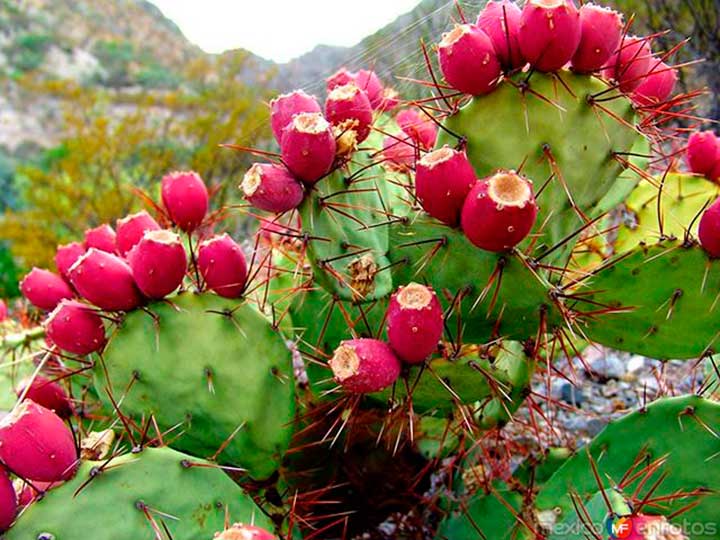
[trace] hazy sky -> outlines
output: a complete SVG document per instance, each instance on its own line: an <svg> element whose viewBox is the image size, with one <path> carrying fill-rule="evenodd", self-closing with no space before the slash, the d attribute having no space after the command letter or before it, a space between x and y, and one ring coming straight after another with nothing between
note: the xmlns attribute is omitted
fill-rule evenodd
<svg viewBox="0 0 720 540"><path fill-rule="evenodd" d="M217 53L229 49L242 47L266 58L281 62L285 62L310 50L316 45L321 44L350 46L417 5L419 0L150 0L176 23L188 38L207 52Z"/></svg>

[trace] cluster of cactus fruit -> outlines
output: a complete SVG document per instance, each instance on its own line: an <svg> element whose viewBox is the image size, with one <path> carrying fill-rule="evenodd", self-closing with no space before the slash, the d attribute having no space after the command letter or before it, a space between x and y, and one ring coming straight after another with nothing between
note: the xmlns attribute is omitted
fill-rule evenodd
<svg viewBox="0 0 720 540"><path fill-rule="evenodd" d="M590 526L627 517L637 540L689 538L672 524L682 518L710 524L718 508L720 480L711 460L720 454L718 405L696 396L662 399L609 425L582 453L520 466L510 475L490 473L479 458L488 433L499 433L528 397L535 369L552 370L556 354L578 355L577 341L584 340L659 359L691 359L713 354L717 337L720 255L720 140L711 132L695 132L681 149L678 122L701 123L687 113L692 96L674 94L677 70L669 64L674 50L654 54L652 37L632 36L620 13L588 2L578 8L572 0L489 1L473 24L462 18L436 45L442 80L428 59L428 98L406 103L373 72L340 70L328 79L325 107L302 90L280 96L271 103L271 125L280 153L234 147L266 158L250 167L238 187L261 225L254 241L241 246L222 230L233 207L208 213L211 200L203 180L193 172L174 172L161 179L161 205L89 231L83 241L57 247L56 272L34 268L20 284L23 295L44 317L42 327L0 337L5 353L32 352L31 377L17 386L18 404L0 423L0 528L7 537L68 540L87 536L87 523L102 519L98 538L251 539L341 537L348 518L318 520L305 482L311 473L294 468L304 449L350 445L356 424L376 438L462 455L443 500L444 515L435 538L609 538ZM686 151L691 173L678 172L680 155ZM433 440L431 425L442 425L443 441ZM692 539L720 538L708 528Z"/></svg>

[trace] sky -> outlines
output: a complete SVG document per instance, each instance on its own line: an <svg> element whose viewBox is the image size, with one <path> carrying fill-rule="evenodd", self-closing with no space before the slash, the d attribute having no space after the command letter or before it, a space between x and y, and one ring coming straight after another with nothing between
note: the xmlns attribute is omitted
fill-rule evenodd
<svg viewBox="0 0 720 540"><path fill-rule="evenodd" d="M176 23L188 39L209 53L216 53L235 48L245 48L265 58L281 62L285 62L313 49L318 44L342 46L351 46L419 4L418 0L150 0L168 17Z"/></svg>

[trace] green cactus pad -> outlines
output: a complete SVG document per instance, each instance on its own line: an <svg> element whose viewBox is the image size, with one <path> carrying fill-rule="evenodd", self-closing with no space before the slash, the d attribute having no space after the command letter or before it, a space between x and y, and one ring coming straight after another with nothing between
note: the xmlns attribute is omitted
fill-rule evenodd
<svg viewBox="0 0 720 540"><path fill-rule="evenodd" d="M167 437L173 447L199 457L212 457L227 440L227 445L217 458L218 462L246 468L251 476L258 479L270 476L277 468L291 436L294 413L294 385L290 353L282 338L260 314L249 305L207 294L186 293L148 307L146 311L136 311L129 314L114 334L95 370L96 386L101 399L110 407L108 389L120 406L122 413L139 419L153 414L161 430L174 429Z"/></svg>
<svg viewBox="0 0 720 540"><path fill-rule="evenodd" d="M52 490L28 508L3 538L7 540L35 540L39 538L51 538L55 540L78 540L86 538L105 540L157 538L152 521L160 534L165 538L164 525L174 540L186 540L211 539L216 532L224 530L225 521L251 523L273 530L273 524L244 492L222 471L213 465L167 448L148 449L136 454L129 454L107 461L83 462L74 479Z"/></svg>
<svg viewBox="0 0 720 540"><path fill-rule="evenodd" d="M720 423L720 404L694 396L663 399L649 405L645 410L637 411L609 424L591 443L587 451L580 451L559 469L541 489L534 503L539 511L554 511L558 521L571 520L576 513L570 495L571 490L587 504L600 489L589 460L588 451L596 465L605 488L612 487L622 479L640 457L643 466L662 458L666 460L659 471L646 483L641 495L645 494L662 472L668 475L652 494L654 498L701 489L709 490L709 495L697 498L690 497L670 499L664 502L661 511L657 508L645 507L641 511L651 514L661 513L667 516L693 502L700 503L678 516L677 521L698 524L712 524L716 522L720 505L720 470L715 463L720 457L720 441L715 430ZM716 540L720 537L717 531L693 534L693 540ZM623 491L627 494L631 494L644 477L641 473Z"/></svg>
<svg viewBox="0 0 720 540"><path fill-rule="evenodd" d="M709 259L701 247L685 247L681 240L668 240L652 246L638 246L623 258L598 272L593 278L587 280L587 286L579 291L584 296L573 307L583 313L602 312L587 318L587 324L582 331L592 341L618 349L660 359L685 359L696 358L720 346L720 308L717 304L720 291L720 263Z"/></svg>
<svg viewBox="0 0 720 540"><path fill-rule="evenodd" d="M522 169L523 174L534 181L536 191L553 176L538 198L540 209L536 229L546 222L536 246L540 251L552 246L582 226L584 221L572 206L572 201L584 216L592 217L598 204L611 192L624 190L616 184L629 182L629 190L637 180L626 177L619 178L624 167L614 158L630 152L640 137L634 128L635 114L630 100L613 90L597 78L563 71L553 75L534 73L525 84L526 74L521 74L513 81L506 81L488 95L476 97L456 113L448 117L444 124L451 133L441 129L437 146L459 144L455 135L465 138L468 155L479 177L488 176L498 169ZM557 251L555 258L561 260L573 246L568 242L566 249ZM601 94L602 100L594 103L591 96ZM551 167L551 157L556 165Z"/></svg>

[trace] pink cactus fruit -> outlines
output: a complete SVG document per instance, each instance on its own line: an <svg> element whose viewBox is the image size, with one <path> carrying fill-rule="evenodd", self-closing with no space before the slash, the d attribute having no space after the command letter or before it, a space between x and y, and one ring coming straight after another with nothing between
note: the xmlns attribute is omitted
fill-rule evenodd
<svg viewBox="0 0 720 540"><path fill-rule="evenodd" d="M368 137L373 120L373 110L367 94L359 89L353 82L342 86L338 86L329 92L325 105L326 117L339 133L351 131L355 134L355 142L360 143Z"/></svg>
<svg viewBox="0 0 720 540"><path fill-rule="evenodd" d="M202 222L208 210L209 198L207 189L202 179L196 172L190 171L183 172L173 172L166 175L162 178L161 195L163 204L174 224L187 233L194 231Z"/></svg>
<svg viewBox="0 0 720 540"><path fill-rule="evenodd" d="M581 6L580 11L581 36L578 48L572 58L571 64L574 71L581 73L589 73L597 71L606 66L613 54L617 51L622 39L623 27L623 19L621 14L609 8L600 6L593 3L588 3Z"/></svg>
<svg viewBox="0 0 720 540"><path fill-rule="evenodd" d="M294 116L291 122L285 127L281 144L281 152L283 161L292 174L301 180L309 184L315 183L330 171L335 159L336 147L336 142L330 125L321 113L301 113Z"/></svg>
<svg viewBox="0 0 720 540"><path fill-rule="evenodd" d="M36 307L41 310L50 311L54 309L61 300L73 298L75 295L72 289L62 277L48 270L40 269L34 267L24 278L20 284L20 289L23 295Z"/></svg>
<svg viewBox="0 0 720 540"><path fill-rule="evenodd" d="M694 173L708 176L716 165L720 160L720 142L716 136L712 131L698 131L691 134L688 140L686 157L689 168Z"/></svg>
<svg viewBox="0 0 720 540"><path fill-rule="evenodd" d="M488 35L475 25L464 24L455 26L453 30L444 34L438 48L438 54L441 71L449 85L461 92L473 95L480 95L485 94L493 90L500 78L502 73L500 63Z"/></svg>
<svg viewBox="0 0 720 540"><path fill-rule="evenodd" d="M432 288L416 283L411 283L406 286L402 286L392 295L387 312L387 333L390 346L399 358L405 362L414 364L422 362L436 350L443 332L444 319L441 304Z"/></svg>
<svg viewBox="0 0 720 540"><path fill-rule="evenodd" d="M161 299L176 290L182 283L187 267L187 256L183 245L179 236L171 231L165 230L147 230L141 240L132 248L127 258L136 285L145 296L152 299Z"/></svg>
<svg viewBox="0 0 720 540"><path fill-rule="evenodd" d="M247 266L244 254L241 247L227 234L223 234L204 241L200 245L198 255L198 266L207 286L220 296L228 298L238 298L242 296L247 279Z"/></svg>
<svg viewBox="0 0 720 540"><path fill-rule="evenodd" d="M72 266L69 272L72 285L82 297L101 309L109 311L129 311L141 305L143 300L134 280L131 269L126 261L115 255L91 248Z"/></svg>
<svg viewBox="0 0 720 540"><path fill-rule="evenodd" d="M14 487L17 497L18 507L22 509L28 506L40 498L45 493L54 487L58 486L59 482L43 482L33 481L32 485L18 478L14 483Z"/></svg>
<svg viewBox="0 0 720 540"><path fill-rule="evenodd" d="M557 71L570 61L577 49L581 38L581 30L580 13L572 0L528 0L522 10L518 37L523 57L538 71L547 72Z"/></svg>
<svg viewBox="0 0 720 540"><path fill-rule="evenodd" d="M117 237L116 241L119 254L124 258L136 244L142 239L143 235L146 231L158 230L161 228L154 218L151 217L145 210L139 212L118 220L116 223Z"/></svg>
<svg viewBox="0 0 720 540"><path fill-rule="evenodd" d="M85 248L88 249L93 248L110 253L116 253L116 232L109 224L103 224L95 228L85 231L84 236L85 242L84 240Z"/></svg>
<svg viewBox="0 0 720 540"><path fill-rule="evenodd" d="M343 86L353 82L354 84L356 75L348 70L344 66L326 79L326 88L328 92L339 86Z"/></svg>
<svg viewBox="0 0 720 540"><path fill-rule="evenodd" d="M1 466L0 468L0 533L7 531L13 523L16 517L18 510L18 501L16 492L8 474Z"/></svg>
<svg viewBox="0 0 720 540"><path fill-rule="evenodd" d="M436 123L427 116L416 109L404 109L397 114L395 119L402 131L409 136L421 149L429 151L435 146L437 137L438 129Z"/></svg>
<svg viewBox="0 0 720 540"><path fill-rule="evenodd" d="M720 258L720 198L712 203L704 212L700 219L698 230L699 241L704 250L713 258Z"/></svg>
<svg viewBox="0 0 720 540"><path fill-rule="evenodd" d="M384 92L384 88L382 83L378 76L374 71L368 70L359 70L355 75L354 82L356 86L366 93L373 109L379 109L383 102Z"/></svg>
<svg viewBox="0 0 720 540"><path fill-rule="evenodd" d="M27 399L16 406L14 410L0 421L0 461L21 478L33 481L52 482L70 479L74 475L78 462L77 450L72 432L59 416L47 409Z"/></svg>
<svg viewBox="0 0 720 540"><path fill-rule="evenodd" d="M391 88L385 88L383 91L382 101L378 108L379 112L389 112L395 109L399 105L400 101L400 95L395 89Z"/></svg>
<svg viewBox="0 0 720 540"><path fill-rule="evenodd" d="M49 337L52 343L64 351L72 354L85 355L99 351L103 348L106 342L104 326L102 319L91 307L79 302L63 300L48 317L44 324Z"/></svg>
<svg viewBox="0 0 720 540"><path fill-rule="evenodd" d="M652 53L648 38L634 36L625 36L622 41L620 48L616 51L607 64L607 68L602 71L604 76L617 82L620 90L624 93L630 93L641 84L651 68Z"/></svg>
<svg viewBox="0 0 720 540"><path fill-rule="evenodd" d="M720 159L718 159L713 167L710 171L707 176L708 179L714 182L720 182ZM720 139L718 139L718 145L720 148Z"/></svg>
<svg viewBox="0 0 720 540"><path fill-rule="evenodd" d="M640 514L631 518L632 527L632 531L626 540L689 540L687 535L683 532L681 527L672 524L663 516L653 516Z"/></svg>
<svg viewBox="0 0 720 540"><path fill-rule="evenodd" d="M6 304L4 300L0 299L0 324L8 318L8 309Z"/></svg>
<svg viewBox="0 0 720 540"><path fill-rule="evenodd" d="M509 0L490 0L481 11L477 20L477 26L487 34L491 41L497 56L503 68L509 71L523 66L525 62L521 52L518 38L521 15L521 10L516 4Z"/></svg>
<svg viewBox="0 0 720 540"><path fill-rule="evenodd" d="M401 172L413 170L416 159L417 150L411 138L404 134L392 136L389 135L384 138L383 145L383 165L390 170Z"/></svg>
<svg viewBox="0 0 720 540"><path fill-rule="evenodd" d="M69 282L69 270L75 263L86 251L85 247L81 244L77 242L72 242L67 244L58 246L56 251L55 262L57 269L61 276Z"/></svg>
<svg viewBox="0 0 720 540"><path fill-rule="evenodd" d="M399 376L401 369L401 363L387 343L375 339L361 338L343 341L334 352L333 356L329 361L335 380L347 391L353 393L370 393L379 391L393 384Z"/></svg>
<svg viewBox="0 0 720 540"><path fill-rule="evenodd" d="M308 94L301 90L296 90L290 93L281 95L271 101L271 125L272 131L277 142L281 143L284 128L288 125L296 114L305 113L318 113L322 112L320 105L315 97Z"/></svg>
<svg viewBox="0 0 720 540"><path fill-rule="evenodd" d="M650 106L660 104L666 102L673 94L678 78L676 69L654 58L651 62L652 67L649 73L635 89L632 94L632 98L633 102L641 106Z"/></svg>
<svg viewBox="0 0 720 540"><path fill-rule="evenodd" d="M240 523L236 523L224 531L215 534L214 540L278 540L276 536L268 531L259 527L251 525L245 525Z"/></svg>
<svg viewBox="0 0 720 540"><path fill-rule="evenodd" d="M421 205L426 212L437 219L449 225L454 226L458 224L462 207L466 197L477 180L474 170L465 153L445 146L422 157L416 165L416 195Z"/></svg>
<svg viewBox="0 0 720 540"><path fill-rule="evenodd" d="M246 199L256 208L267 211L277 213L286 212L298 207L303 200L304 192L302 184L282 165L256 163L247 171L240 186Z"/></svg>
<svg viewBox="0 0 720 540"><path fill-rule="evenodd" d="M538 210L534 196L531 182L512 171L500 171L492 176L479 181L468 194L462 209L462 228L467 238L475 245L487 251L499 252L511 249L527 237L535 222Z"/></svg>
<svg viewBox="0 0 720 540"><path fill-rule="evenodd" d="M22 396L48 409L53 411L60 417L64 419L71 417L73 413L73 407L69 396L67 392L59 382L50 379L41 375L34 375L36 376L27 378L20 382L15 391L19 399Z"/></svg>

